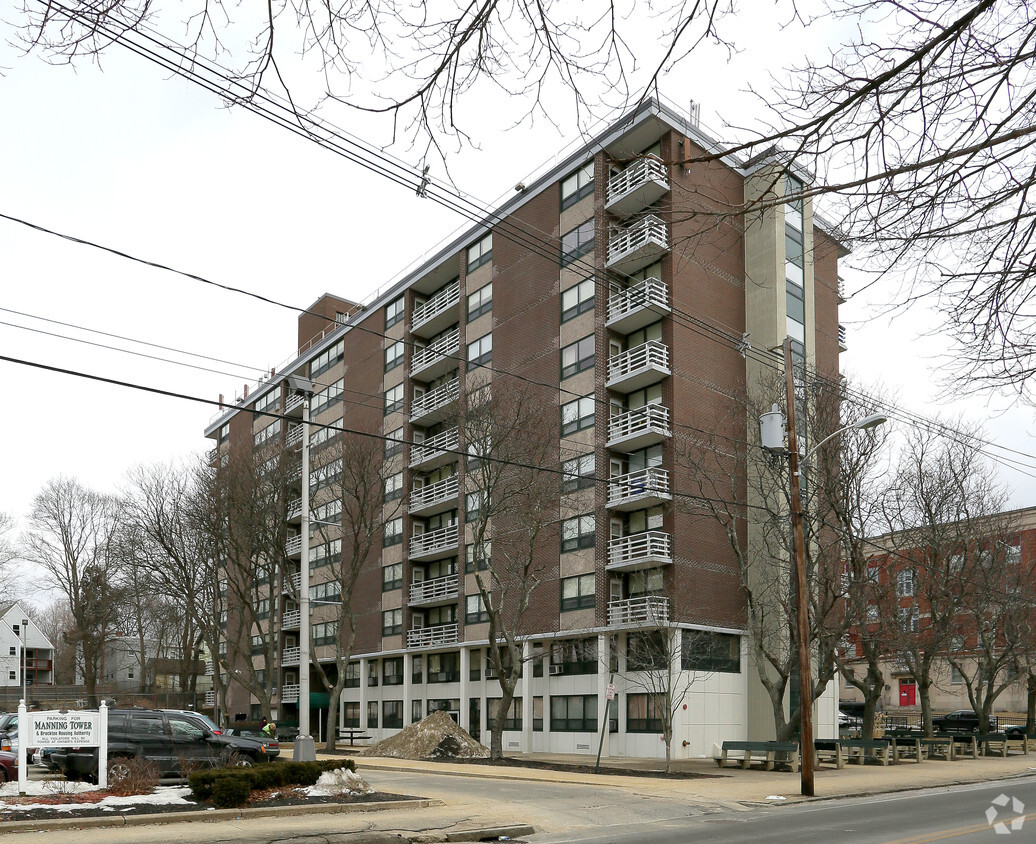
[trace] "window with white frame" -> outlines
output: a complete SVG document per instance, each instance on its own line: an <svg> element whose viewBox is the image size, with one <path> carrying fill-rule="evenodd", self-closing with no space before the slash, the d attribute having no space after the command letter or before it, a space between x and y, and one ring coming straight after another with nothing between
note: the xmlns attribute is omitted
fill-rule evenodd
<svg viewBox="0 0 1036 844"><path fill-rule="evenodd" d="M903 632L915 633L919 632L919 612L917 608L905 607L901 607L898 611L898 620L900 628Z"/></svg>
<svg viewBox="0 0 1036 844"><path fill-rule="evenodd" d="M911 570L902 570L897 573L897 595L900 597L913 597L914 593L914 572Z"/></svg>

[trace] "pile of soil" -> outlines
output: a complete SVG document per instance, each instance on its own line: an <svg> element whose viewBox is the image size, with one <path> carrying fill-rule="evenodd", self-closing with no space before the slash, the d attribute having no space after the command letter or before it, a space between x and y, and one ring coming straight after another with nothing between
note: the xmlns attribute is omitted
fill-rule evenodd
<svg viewBox="0 0 1036 844"><path fill-rule="evenodd" d="M490 751L457 725L445 711L436 711L418 722L405 727L399 733L365 749L362 755L416 760L427 759L443 760L488 758Z"/></svg>

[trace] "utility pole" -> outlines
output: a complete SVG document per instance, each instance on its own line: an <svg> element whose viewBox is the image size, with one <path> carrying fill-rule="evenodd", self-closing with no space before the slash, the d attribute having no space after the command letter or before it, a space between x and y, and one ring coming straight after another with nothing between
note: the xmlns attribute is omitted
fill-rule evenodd
<svg viewBox="0 0 1036 844"><path fill-rule="evenodd" d="M791 338L785 338L784 345L787 397L787 415L793 551L796 589L797 629L799 664L801 763L801 795L814 797L814 757L812 711L811 669L809 649L808 593L805 566L805 549L799 466L799 452L796 427L796 402L791 343Z"/></svg>

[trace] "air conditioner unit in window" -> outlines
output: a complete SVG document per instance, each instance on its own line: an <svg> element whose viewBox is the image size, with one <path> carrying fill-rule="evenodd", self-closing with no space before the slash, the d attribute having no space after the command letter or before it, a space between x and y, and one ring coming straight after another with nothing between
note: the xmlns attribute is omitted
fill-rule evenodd
<svg viewBox="0 0 1036 844"><path fill-rule="evenodd" d="M563 665L549 665L549 675L561 675L563 672Z"/></svg>
<svg viewBox="0 0 1036 844"><path fill-rule="evenodd" d="M485 671L485 675L486 679L493 679L497 677L497 674L494 668L487 668Z"/></svg>

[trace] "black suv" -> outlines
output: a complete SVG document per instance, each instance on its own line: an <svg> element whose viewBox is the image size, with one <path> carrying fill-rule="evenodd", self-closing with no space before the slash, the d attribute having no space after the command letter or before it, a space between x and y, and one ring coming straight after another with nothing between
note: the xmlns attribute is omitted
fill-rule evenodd
<svg viewBox="0 0 1036 844"><path fill-rule="evenodd" d="M933 729L938 732L979 732L979 719L977 713L969 709L962 709L940 716L933 717ZM995 732L997 728L997 721L995 717L991 717L989 726L991 732Z"/></svg>
<svg viewBox="0 0 1036 844"><path fill-rule="evenodd" d="M109 710L108 721L108 762L122 758L140 758L156 763L161 774L179 774L187 766L213 767L228 763L249 765L268 760L267 748L259 741L213 733L203 720L192 714L139 709L123 710ZM52 754L53 764L70 778L84 778L96 781L98 766L98 748L61 748Z"/></svg>

